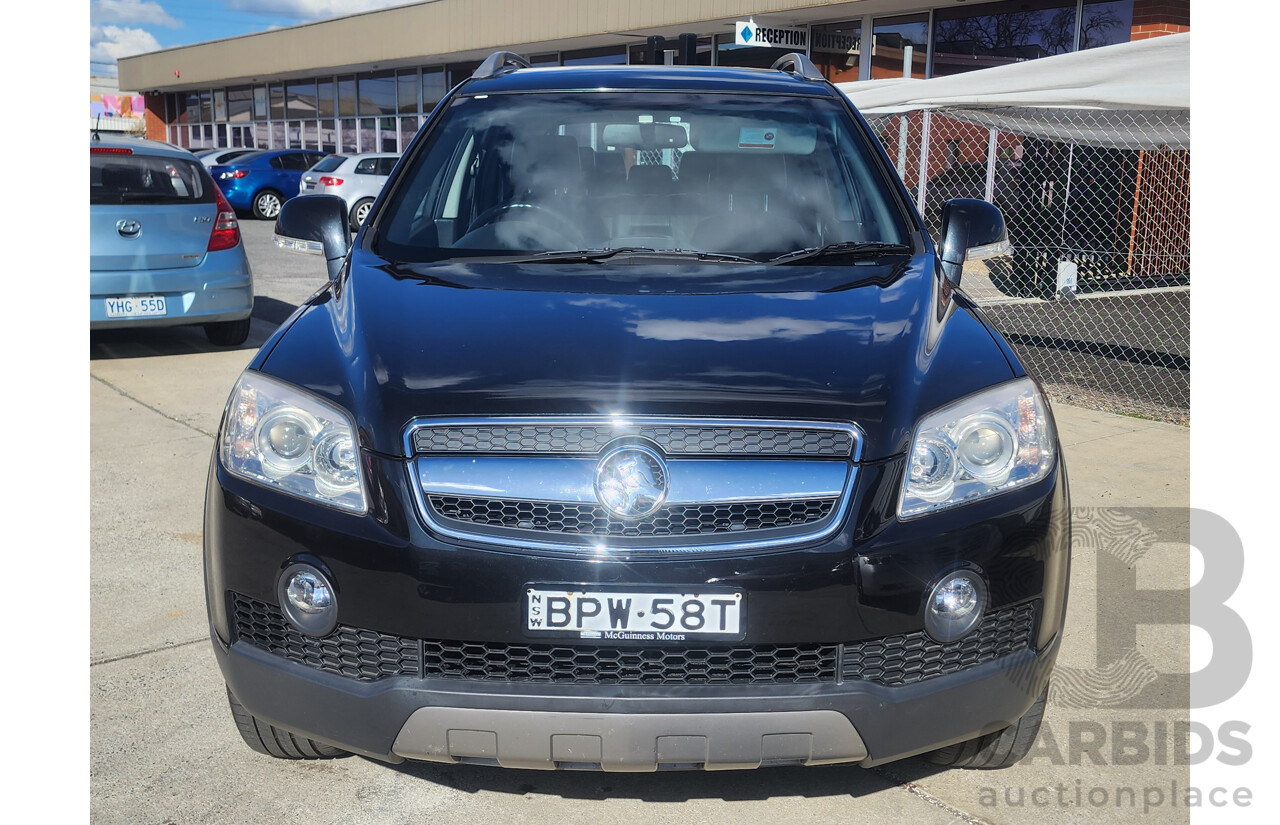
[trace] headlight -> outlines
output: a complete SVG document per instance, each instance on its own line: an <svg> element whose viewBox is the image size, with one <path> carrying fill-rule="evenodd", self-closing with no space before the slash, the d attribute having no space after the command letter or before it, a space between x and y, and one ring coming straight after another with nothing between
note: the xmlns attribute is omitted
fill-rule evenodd
<svg viewBox="0 0 1280 825"><path fill-rule="evenodd" d="M1047 416L1047 405L1031 379L1023 378L983 392L930 414L919 426L913 440L898 516L905 518L964 503L1041 480L1050 472L1055 454L1055 434Z"/></svg>
<svg viewBox="0 0 1280 825"><path fill-rule="evenodd" d="M229 472L276 489L354 513L366 513L366 503L353 427L345 412L298 389L255 372L244 372L232 393L222 427L219 455L221 465Z"/></svg>

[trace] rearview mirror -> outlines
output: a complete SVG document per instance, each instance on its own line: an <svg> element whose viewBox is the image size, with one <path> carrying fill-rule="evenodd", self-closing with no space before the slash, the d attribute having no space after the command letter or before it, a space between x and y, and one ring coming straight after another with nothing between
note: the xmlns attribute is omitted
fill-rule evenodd
<svg viewBox="0 0 1280 825"><path fill-rule="evenodd" d="M676 124L666 123L611 123L604 125L601 134L601 140L604 145L617 148L628 148L640 150L652 150L668 148L682 148L688 144L688 135L684 127Z"/></svg>
<svg viewBox="0 0 1280 825"><path fill-rule="evenodd" d="M324 256L330 280L336 279L350 246L345 202L335 195L314 194L292 198L282 206L275 224L274 241L278 247L292 251Z"/></svg>
<svg viewBox="0 0 1280 825"><path fill-rule="evenodd" d="M999 208L985 201L977 199L957 198L943 204L938 252L945 278L955 286L960 284L963 267L966 260L976 261L1013 254L1004 220Z"/></svg>

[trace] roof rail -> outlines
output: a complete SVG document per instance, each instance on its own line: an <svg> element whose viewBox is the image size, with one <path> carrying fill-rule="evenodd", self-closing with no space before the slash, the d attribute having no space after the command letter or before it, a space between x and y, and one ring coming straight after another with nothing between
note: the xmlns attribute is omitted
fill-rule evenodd
<svg viewBox="0 0 1280 825"><path fill-rule="evenodd" d="M521 68L530 68L531 64L523 56L507 51L497 51L484 60L471 76L472 79L482 79L491 78Z"/></svg>
<svg viewBox="0 0 1280 825"><path fill-rule="evenodd" d="M822 81L826 79L811 60L805 54L794 52L782 56L772 64L771 69L785 71L796 75L806 80Z"/></svg>

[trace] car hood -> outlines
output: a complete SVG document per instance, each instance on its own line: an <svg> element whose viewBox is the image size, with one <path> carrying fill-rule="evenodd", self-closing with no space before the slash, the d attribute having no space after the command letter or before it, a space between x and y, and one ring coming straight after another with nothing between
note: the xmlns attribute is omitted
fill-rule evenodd
<svg viewBox="0 0 1280 825"><path fill-rule="evenodd" d="M839 265L766 267L721 264L672 266L639 260L606 265L477 263L397 266L357 249L337 283L317 296L257 357L253 366L332 401L353 413L364 448L403 456L405 428L413 418L532 415L659 415L853 422L865 433L864 461L905 452L917 420L931 409L1016 375L983 322L958 302L936 272L932 254Z"/></svg>

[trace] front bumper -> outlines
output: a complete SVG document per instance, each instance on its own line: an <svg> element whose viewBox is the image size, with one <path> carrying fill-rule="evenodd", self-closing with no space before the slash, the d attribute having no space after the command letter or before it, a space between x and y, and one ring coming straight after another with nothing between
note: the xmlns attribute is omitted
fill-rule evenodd
<svg viewBox="0 0 1280 825"><path fill-rule="evenodd" d="M520 767L599 767L611 770L652 770L666 766L728 768L836 762L879 764L999 730L1021 717L1041 693L1055 658L1065 608L1070 536L1066 473L1061 465L1035 485L924 518L899 523L892 515L905 461L863 464L843 529L819 544L779 552L706 557L683 555L624 561L552 556L444 542L418 520L406 466L393 459L370 456L365 468L376 492L369 516L344 515L232 477L211 461L205 520L206 584L215 649L228 686L248 711L278 727L382 760L478 761ZM746 649L829 646L837 664L820 677L789 671L782 678L715 683L697 659L677 683L608 683L617 672L589 684L558 670L548 683L524 667L536 641L523 635L520 594L529 582L735 587L747 594ZM322 566L337 585L339 631L355 641L317 649L272 620L280 571L296 560ZM924 597L939 574L959 564L985 573L991 589L989 623L1000 641L988 645L984 629L945 647L922 634ZM612 642L614 660L656 651L654 643ZM594 653L601 643L566 639L555 650ZM1008 634L997 616L1033 616ZM506 656L527 656L504 671L488 656Z"/></svg>
<svg viewBox="0 0 1280 825"><path fill-rule="evenodd" d="M214 635L214 648L229 689L257 716L275 725L388 763L412 759L451 763L468 762L529 769L596 768L611 771L651 771L667 768L738 769L777 765L810 765L852 762L871 767L1002 729L1023 715L1043 689L1057 654L1058 639L1039 652L1026 650L959 672L907 686L887 687L864 682L820 686L581 688L524 685L518 688L399 677L365 683L321 672L242 643L225 647Z"/></svg>

